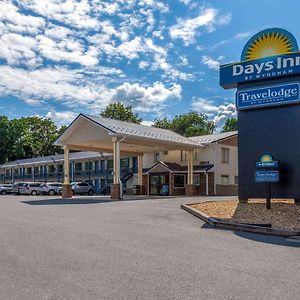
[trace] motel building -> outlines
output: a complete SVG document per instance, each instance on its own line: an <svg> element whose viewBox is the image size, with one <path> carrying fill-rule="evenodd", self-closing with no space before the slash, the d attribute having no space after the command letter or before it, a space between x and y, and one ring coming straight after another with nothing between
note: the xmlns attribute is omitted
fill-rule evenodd
<svg viewBox="0 0 300 300"><path fill-rule="evenodd" d="M110 187L111 199L118 199L124 190L127 194L139 194L167 196L186 195L237 195L238 179L237 152L237 131L187 138L168 130L99 117L80 114L57 140L54 144L63 147L65 154L19 160L0 165L0 183L31 182L63 182L63 197L72 197L70 182L77 182L81 181L90 182L95 186L96 192L100 193Z"/></svg>

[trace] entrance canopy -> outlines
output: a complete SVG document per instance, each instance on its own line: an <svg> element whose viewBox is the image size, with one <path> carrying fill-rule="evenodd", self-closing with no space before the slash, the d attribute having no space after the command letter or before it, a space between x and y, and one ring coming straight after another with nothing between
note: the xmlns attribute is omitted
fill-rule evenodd
<svg viewBox="0 0 300 300"><path fill-rule="evenodd" d="M139 154L172 150L192 150L203 146L199 143L168 130L147 126L111 119L106 118L80 114L57 140L54 145L63 146L67 145L69 149L76 150L82 150L102 152L113 152L113 146L112 139L115 138L120 142L120 153Z"/></svg>

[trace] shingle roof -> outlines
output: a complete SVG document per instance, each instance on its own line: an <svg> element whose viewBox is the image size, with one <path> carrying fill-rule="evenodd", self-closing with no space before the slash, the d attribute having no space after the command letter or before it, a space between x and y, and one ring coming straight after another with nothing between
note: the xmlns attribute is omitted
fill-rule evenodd
<svg viewBox="0 0 300 300"><path fill-rule="evenodd" d="M150 168L143 170L146 174L148 172L155 167L160 164L168 169L172 172L186 172L188 171L188 167L187 166L183 166L176 163L172 163L159 161L159 162L156 163ZM208 165L203 166L201 165L194 165L193 167L193 171L196 172L207 171L214 167L213 163Z"/></svg>
<svg viewBox="0 0 300 300"><path fill-rule="evenodd" d="M44 163L55 162L55 163L59 162L63 162L64 158L64 154L59 154L57 155L45 156L25 159L13 161L5 164L0 164L0 168L10 167L14 167L20 165L29 165L33 164ZM69 154L69 158L72 162L72 160L90 158L100 158L104 156L111 156L111 154L105 153L101 154L98 152L73 152Z"/></svg>
<svg viewBox="0 0 300 300"><path fill-rule="evenodd" d="M222 133L207 135L202 136L190 137L189 139L193 140L194 142L198 142L199 144L203 144L205 145L213 143L229 138L237 135L239 133L236 131L232 131L230 132Z"/></svg>
<svg viewBox="0 0 300 300"><path fill-rule="evenodd" d="M138 137L151 138L157 140L161 140L182 143L190 145L200 146L199 143L196 143L190 139L189 139L169 130L143 125L112 119L94 116L82 114L83 116L104 127L114 133L117 134L129 136L134 136Z"/></svg>

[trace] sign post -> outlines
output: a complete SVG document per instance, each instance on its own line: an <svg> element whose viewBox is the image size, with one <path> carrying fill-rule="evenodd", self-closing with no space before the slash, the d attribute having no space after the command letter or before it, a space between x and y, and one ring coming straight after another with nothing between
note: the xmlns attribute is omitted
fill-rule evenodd
<svg viewBox="0 0 300 300"><path fill-rule="evenodd" d="M271 183L275 183L280 181L279 180L280 174L278 170L279 168L279 162L274 160L273 156L269 154L264 154L256 164L255 181L257 183L266 183L266 207L267 209L271 209Z"/></svg>

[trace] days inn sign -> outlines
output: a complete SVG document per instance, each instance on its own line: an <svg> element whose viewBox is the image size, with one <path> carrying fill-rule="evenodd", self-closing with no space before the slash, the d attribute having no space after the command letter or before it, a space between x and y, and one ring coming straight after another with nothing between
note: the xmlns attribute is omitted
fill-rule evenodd
<svg viewBox="0 0 300 300"><path fill-rule="evenodd" d="M243 49L241 57L241 62L228 64L220 66L220 84L224 89L235 88L241 83L274 78L279 77L293 75L300 73L300 54L296 40L293 35L284 29L276 28L270 28L257 33L247 42Z"/></svg>
<svg viewBox="0 0 300 300"><path fill-rule="evenodd" d="M220 84L224 89L238 88L236 99L238 109L257 108L261 106L272 106L292 103L300 100L299 84L294 82L293 84L270 85L261 87L261 83L259 87L244 90L240 87L251 84L251 87L255 86L255 82L260 82L267 80L292 76L300 74L300 54L296 40L293 35L284 29L276 28L270 28L257 33L250 39L244 47L241 57L241 62L228 64L220 66Z"/></svg>

